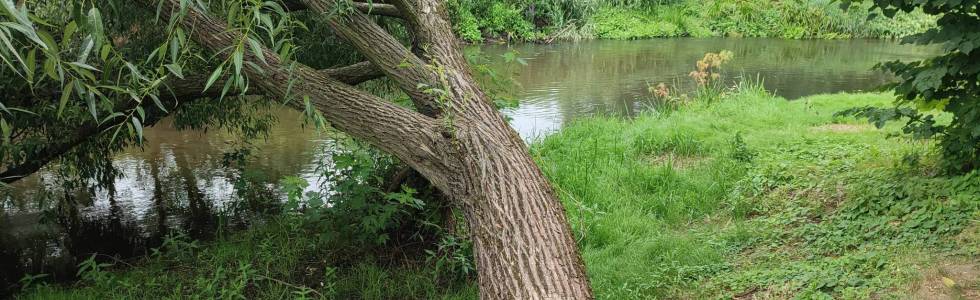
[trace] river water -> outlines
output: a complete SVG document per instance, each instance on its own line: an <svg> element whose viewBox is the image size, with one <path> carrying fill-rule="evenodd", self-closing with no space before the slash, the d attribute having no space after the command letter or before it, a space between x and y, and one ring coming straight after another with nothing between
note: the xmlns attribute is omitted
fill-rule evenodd
<svg viewBox="0 0 980 300"><path fill-rule="evenodd" d="M0 194L0 298L6 286L27 273L71 274L74 263L94 252L123 256L139 255L158 244L164 234L176 230L197 238L208 238L220 229L247 225L252 215L274 208L283 197L276 183L285 176L299 176L311 182L310 190L328 187L329 183L320 176L323 166L330 166L331 139L303 126L301 114L285 109L273 109L278 122L267 138L255 142L256 150L245 170L223 167L223 156L237 145L233 136L222 132L176 131L168 120L144 131L147 141L141 149L129 149L115 156L113 163L126 175L115 182L115 193L99 190L70 192L75 203L59 205L52 200L66 194L53 175L41 172L15 184L13 190ZM743 76L761 80L769 90L790 100L812 94L873 89L891 78L885 74L871 70L875 64L886 61L920 59L934 53L935 49L900 45L890 41L870 40L825 40L803 41L771 39L677 39L632 41L596 41L543 45L482 46L479 50L491 58L491 65L498 74L512 74L519 86L513 91L521 106L504 110L523 137L534 138L555 130L573 119L600 114L630 116L654 106L647 87L660 82L681 87L691 81L686 75L694 69L694 63L707 52L732 51L735 59L724 66L726 80L734 81ZM525 66L503 62L501 54L514 51L527 62ZM272 199L267 203L249 203L252 198Z"/></svg>

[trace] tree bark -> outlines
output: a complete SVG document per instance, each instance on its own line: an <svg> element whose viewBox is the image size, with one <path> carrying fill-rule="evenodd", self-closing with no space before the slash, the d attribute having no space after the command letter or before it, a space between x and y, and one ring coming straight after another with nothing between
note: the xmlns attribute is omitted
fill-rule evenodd
<svg viewBox="0 0 980 300"><path fill-rule="evenodd" d="M522 139L511 129L488 96L477 86L448 23L443 1L435 0L392 0L425 50L426 58L418 57L382 30L362 13L356 11L327 21L340 36L346 39L401 87L412 99L421 112L408 110L301 66L290 72L273 52L265 50L263 60L249 53L244 58L256 64L268 62L266 70L260 72L245 67L246 75L268 95L287 97L288 86L293 82L293 93L308 98L332 125L395 156L418 171L462 210L473 240L478 271L480 294L482 299L591 299L592 295L586 273L562 205L549 183L531 157ZM241 34L191 8L181 19L181 24L199 44L217 53L242 38ZM306 7L322 13L328 12L336 2L332 0L302 0ZM161 15L168 17L180 6L180 0L165 0ZM445 93L437 97L419 89L420 83L438 88ZM407 60L408 68L397 66Z"/></svg>

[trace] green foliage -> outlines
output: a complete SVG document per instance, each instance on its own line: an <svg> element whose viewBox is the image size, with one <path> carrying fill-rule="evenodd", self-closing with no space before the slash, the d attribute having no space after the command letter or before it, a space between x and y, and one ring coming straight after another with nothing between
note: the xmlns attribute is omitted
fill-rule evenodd
<svg viewBox="0 0 980 300"><path fill-rule="evenodd" d="M612 39L638 39L658 37L674 37L679 36L683 33L680 27L673 23L666 21L659 21L652 15L647 15L640 12L623 9L602 9L594 16L593 23L595 27L594 31L597 38Z"/></svg>
<svg viewBox="0 0 980 300"><path fill-rule="evenodd" d="M737 132L733 138L731 144L730 157L735 160L740 162L749 163L756 157L757 153L748 147L743 138L741 132Z"/></svg>
<svg viewBox="0 0 980 300"><path fill-rule="evenodd" d="M480 42L485 37L521 40L532 40L536 38L535 26L526 16L523 10L519 8L519 4L502 1L474 0L456 0L448 2L452 13L453 23L458 35L465 41L474 42Z"/></svg>
<svg viewBox="0 0 980 300"><path fill-rule="evenodd" d="M281 184L287 195L287 211L300 214L304 230L317 233L321 248L338 251L334 258L341 261L357 262L369 257L376 257L386 261L397 262L409 257L418 257L409 261L425 259L426 265L434 267L432 275L437 282L452 282L470 279L475 273L472 255L472 245L464 238L465 228L446 228L447 224L458 224L461 217L454 215L445 200L416 173L400 164L390 156L379 152L375 148L340 138L343 146L333 151L331 158L334 166L324 174L330 184L326 190L310 190L308 182L298 177L286 177Z"/></svg>
<svg viewBox="0 0 980 300"><path fill-rule="evenodd" d="M936 18L917 11L896 14L895 19L878 18L868 19L868 13L857 10L842 10L828 0L767 1L763 0L736 1L731 0L691 1L687 0L667 1L606 1L584 0L456 0L449 3L457 34L468 42L480 42L484 37L497 38L516 37L522 40L580 37L611 39L633 39L686 36L699 37L722 36L772 37L796 39L819 38L898 38L922 32L933 27Z"/></svg>
<svg viewBox="0 0 980 300"><path fill-rule="evenodd" d="M84 280L69 286L38 284L29 287L17 298L24 299L233 299L347 299L353 297L364 299L475 299L477 291L474 284L449 278L441 281L432 280L434 269L421 264L385 265L366 259L353 264L344 263L338 260L340 250L319 247L318 234L300 228L302 220L290 217L282 217L203 245L179 235L170 236L166 246L156 250L153 256L136 261L127 262L99 256L82 262L80 275Z"/></svg>
<svg viewBox="0 0 980 300"><path fill-rule="evenodd" d="M521 11L512 6L499 2L493 2L488 9L488 13L482 21L480 26L486 30L489 35L496 36L501 36L509 38L513 36L526 40L533 38L533 25L523 17Z"/></svg>
<svg viewBox="0 0 980 300"><path fill-rule="evenodd" d="M814 250L834 254L881 245L934 245L951 234L957 234L972 223L980 207L980 174L973 173L951 179L941 178L914 178L898 181L893 174L868 176L853 186L854 197L820 224L808 224L800 232L800 238L809 243Z"/></svg>
<svg viewBox="0 0 980 300"><path fill-rule="evenodd" d="M475 43L483 41L483 35L480 29L480 23L469 9L457 9L459 8L451 10L455 13L454 17L455 21L453 22L455 31L460 38L465 41ZM449 5L454 8L458 6L459 1L448 1Z"/></svg>
<svg viewBox="0 0 980 300"><path fill-rule="evenodd" d="M938 17L937 27L908 38L904 42L922 44L938 44L943 46L944 54L924 61L910 62L895 61L883 64L878 67L896 74L900 82L892 86L898 96L895 109L875 111L866 109L848 111L868 117L879 123L884 120L897 120L907 117L905 131L921 137L938 136L944 157L944 167L948 172L961 173L980 168L980 101L980 53L980 33L976 30L980 25L980 18L977 14L977 1L873 1L872 9L877 9L887 17L893 17L900 12L920 11ZM950 123L937 123L930 114L934 111L948 112L954 116ZM852 3L848 0L845 5Z"/></svg>
<svg viewBox="0 0 980 300"><path fill-rule="evenodd" d="M331 158L335 168L325 171L331 185L329 190L303 192L309 184L303 179L296 177L288 177L281 182L288 196L287 209L298 210L302 204L306 227L315 232L320 232L320 240L330 243L324 247L343 249L354 258L367 253L379 253L402 246L406 243L430 245L435 243L434 238L440 229L439 225L428 226L423 224L441 224L440 203L427 203L420 199L435 199L432 190L419 191L411 186L388 182L397 179L400 167L391 156L382 154L373 148L352 142L344 143L343 150L335 150Z"/></svg>

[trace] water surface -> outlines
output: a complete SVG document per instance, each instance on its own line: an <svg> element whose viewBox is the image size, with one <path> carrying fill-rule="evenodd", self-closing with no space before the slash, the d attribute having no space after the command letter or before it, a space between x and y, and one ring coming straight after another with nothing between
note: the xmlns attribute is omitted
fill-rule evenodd
<svg viewBox="0 0 980 300"><path fill-rule="evenodd" d="M507 113L514 119L512 125L525 137L553 131L568 121L585 116L605 114L630 116L652 106L648 85L663 83L685 87L693 84L688 74L695 69L695 62L709 52L732 51L735 58L722 67L727 81L732 82L743 76L761 80L770 91L788 99L822 93L867 91L889 81L892 77L872 69L877 63L896 60L918 60L935 53L935 48L898 44L892 41L874 40L792 40L753 38L736 39L732 38L675 38L631 41L591 41L545 45L534 44L484 47L482 52L495 56L515 49L528 65L504 64L498 58L496 66L499 71L516 74L516 81L523 86L518 95L521 106Z"/></svg>

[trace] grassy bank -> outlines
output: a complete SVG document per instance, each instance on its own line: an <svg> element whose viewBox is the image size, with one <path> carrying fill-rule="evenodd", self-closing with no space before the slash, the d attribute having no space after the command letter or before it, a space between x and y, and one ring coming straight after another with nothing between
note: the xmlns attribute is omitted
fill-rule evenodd
<svg viewBox="0 0 980 300"><path fill-rule="evenodd" d="M668 114L648 114L633 120L602 118L576 123L543 140L534 148L543 169L557 186L570 214L596 293L606 299L667 298L785 298L824 299L908 298L910 294L929 291L939 282L937 292L956 293L941 284L943 276L955 281L960 293L977 293L977 256L980 252L980 174L949 178L935 176L930 144L885 137L897 129L879 130L860 122L832 117L833 112L857 105L886 105L892 96L875 94L824 95L788 102L749 88L711 104L695 103ZM941 275L945 266L973 271L968 275Z"/></svg>
<svg viewBox="0 0 980 300"><path fill-rule="evenodd" d="M821 0L772 1L758 0L740 1L726 0L693 1L689 0L643 2L621 1L587 1L581 0L541 1L455 0L450 3L457 32L465 41L482 42L486 40L511 40L610 39L633 39L688 36L695 37L729 36L736 37L772 37L796 39L877 38L897 38L924 31L934 25L934 20L920 13L898 14L894 19L882 17L869 20L867 9L855 8L845 11L840 9L837 3Z"/></svg>
<svg viewBox="0 0 980 300"><path fill-rule="evenodd" d="M892 96L877 94L847 94L814 96L791 102L772 97L756 88L746 87L709 102L693 101L669 113L649 113L632 120L597 118L580 121L534 144L532 150L544 172L553 181L568 211L597 296L603 299L752 298L852 299L946 296L980 297L980 207L980 173L951 178L935 175L933 144L886 137L898 128L879 130L855 120L835 118L832 113L855 105L887 105ZM315 297L334 298L476 298L475 282L443 280L434 264L423 262L393 265L371 260L339 263L329 248L317 247L316 237L285 218L202 246L175 238L161 255L134 262L135 268L119 262L106 271L87 269L79 283L69 286L34 286L21 296L27 299L100 299L110 296L208 298L242 295L251 298Z"/></svg>

